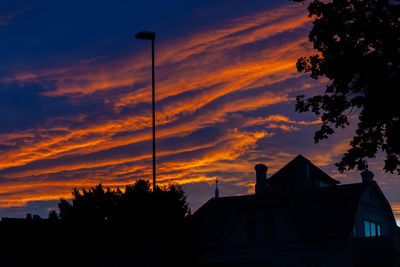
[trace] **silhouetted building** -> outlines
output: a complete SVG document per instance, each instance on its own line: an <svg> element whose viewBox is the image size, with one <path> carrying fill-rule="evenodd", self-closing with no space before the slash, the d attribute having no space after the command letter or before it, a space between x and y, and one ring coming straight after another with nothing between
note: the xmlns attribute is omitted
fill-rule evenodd
<svg viewBox="0 0 400 267"><path fill-rule="evenodd" d="M194 213L198 222L202 249L201 264L205 266L400 266L400 234L390 205L369 171L362 172L362 183L341 185L301 155L299 155L268 179L266 175L267 167L261 164L255 165L256 175L255 195L250 195L212 198Z"/></svg>

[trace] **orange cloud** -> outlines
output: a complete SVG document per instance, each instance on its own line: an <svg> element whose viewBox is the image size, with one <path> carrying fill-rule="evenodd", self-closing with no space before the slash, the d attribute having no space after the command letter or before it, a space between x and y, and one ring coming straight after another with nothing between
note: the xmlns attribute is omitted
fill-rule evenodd
<svg viewBox="0 0 400 267"><path fill-rule="evenodd" d="M240 19L234 20L219 28L195 33L191 36L186 36L179 40L175 40L161 44L157 50L157 68L174 63L193 63L189 58L206 52L206 56L196 60L196 64L213 64L212 57L217 58L224 50L235 48L264 39L268 38L274 35L300 27L309 22L304 9L294 4ZM90 94L99 90L106 90L129 85L139 82L149 80L149 61L146 55L136 54L123 59L117 59L113 62L109 62L101 64L91 61L74 66L56 69L41 70L37 72L21 73L12 78L7 78L6 81L40 81L49 79L57 81L57 89L45 93L49 96L58 96L68 94ZM188 80L186 75L180 79L172 76L175 81L169 86L165 86L161 83L159 87L158 98L160 100L172 94L203 85L203 80L209 77L199 76L197 70L202 70L198 67L193 74L200 79L196 82ZM239 70L232 70L222 71L221 75L228 75L237 74ZM144 94L148 95L148 88L143 88L135 93L139 96ZM259 70L268 71L268 66L253 66L254 71ZM262 55L266 57L275 54L268 51L262 51ZM170 92L170 86L175 86L174 90ZM280 61L280 66L286 65ZM164 77L162 73L156 75ZM169 71L166 75L171 76ZM306 40L305 35L302 42ZM292 51L287 49L286 53Z"/></svg>
<svg viewBox="0 0 400 267"><path fill-rule="evenodd" d="M301 127L321 123L317 121L295 121L284 115L255 116L234 115L293 101L291 94L303 87L282 86L278 84L299 77L295 67L296 59L309 51L306 37L302 32L309 22L305 10L297 5L288 5L273 10L234 20L216 28L204 30L182 38L157 45L156 56L157 139L161 144L169 138L185 138L208 127L223 128L202 143L189 142L183 146L177 141L176 147L167 147L157 150L160 183L174 181L184 184L212 180L216 177L204 174L222 169L247 173L255 157L258 142L275 136L275 128L288 132L298 131ZM2 78L2 82L38 82L55 81L55 88L50 88L43 94L47 97L67 96L73 101L79 101L83 97L102 93L109 112L115 116L94 119L84 114L69 118L52 118L37 127L23 131L0 134L0 143L11 147L0 155L0 176L7 182L0 186L0 194L4 193L1 205L14 205L33 200L45 200L69 197L71 188L92 186L101 181L111 186L116 186L131 182L137 177L145 177L151 174L148 164L151 158L150 149L135 153L110 152L129 146L138 146L151 139L151 117L148 112L126 115L123 108L132 108L151 102L148 55L138 53L103 63L95 59L62 68L51 68L17 74L13 77ZM292 155L276 153L271 161L276 166L288 160ZM267 125L266 129L248 130L245 126ZM51 122L65 120L65 126L53 127ZM248 184L236 176L231 178L241 186ZM131 90L116 90L125 87L133 87ZM232 125L223 125L232 119Z"/></svg>
<svg viewBox="0 0 400 267"><path fill-rule="evenodd" d="M396 219L396 220L400 221L400 203L391 203L392 210Z"/></svg>

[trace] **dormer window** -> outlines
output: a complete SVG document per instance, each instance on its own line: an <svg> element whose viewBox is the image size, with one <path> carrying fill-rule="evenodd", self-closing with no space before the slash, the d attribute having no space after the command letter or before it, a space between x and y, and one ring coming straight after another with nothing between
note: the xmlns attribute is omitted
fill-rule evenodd
<svg viewBox="0 0 400 267"><path fill-rule="evenodd" d="M371 237L380 236L382 235L381 228L381 224L367 220L364 220L364 236L367 237Z"/></svg>
<svg viewBox="0 0 400 267"><path fill-rule="evenodd" d="M320 187L329 187L329 184L325 183L321 181L319 183Z"/></svg>
<svg viewBox="0 0 400 267"><path fill-rule="evenodd" d="M330 187L331 185L327 183L320 180L317 180L313 183L318 187L322 188L326 187Z"/></svg>

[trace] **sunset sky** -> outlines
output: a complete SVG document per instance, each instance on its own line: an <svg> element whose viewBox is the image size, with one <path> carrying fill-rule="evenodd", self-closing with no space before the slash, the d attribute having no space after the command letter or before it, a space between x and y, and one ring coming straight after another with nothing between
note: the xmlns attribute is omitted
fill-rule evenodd
<svg viewBox="0 0 400 267"><path fill-rule="evenodd" d="M346 148L355 129L356 116L348 129L338 131L333 137L316 145L313 141L313 135L320 125L318 117L294 112L295 96L302 94L310 95L323 92L326 80L313 80L307 75L298 73L295 66L297 58L314 53L307 37L311 25L305 5L290 2L286 0L245 0L127 1L83 1L23 0L0 2L0 217L24 217L27 212L47 217L49 210L56 209L59 198L71 198L71 190L102 184L112 187L128 185L139 178L151 179L152 175L151 108L151 41L134 39L134 34L142 30L156 31L156 96L157 176L159 184L177 183L182 184L193 211L213 195L216 177L218 177L221 196L248 194L254 191L255 176L254 165L264 162L270 176L298 154L302 154L334 178L344 183L361 182L361 176L355 171L339 174L334 165ZM382 172L383 156L379 155L369 165L383 191L391 204L396 216L400 219L400 177Z"/></svg>

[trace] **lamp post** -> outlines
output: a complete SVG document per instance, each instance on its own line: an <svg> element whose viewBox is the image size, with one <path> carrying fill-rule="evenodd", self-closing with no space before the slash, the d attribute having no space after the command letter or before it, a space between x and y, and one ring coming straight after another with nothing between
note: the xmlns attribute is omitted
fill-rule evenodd
<svg viewBox="0 0 400 267"><path fill-rule="evenodd" d="M154 55L154 47L155 33L153 32L145 31L141 31L134 36L139 39L150 40L152 41L152 123L153 145L153 191L155 191L156 187L156 158L155 137L155 76Z"/></svg>

